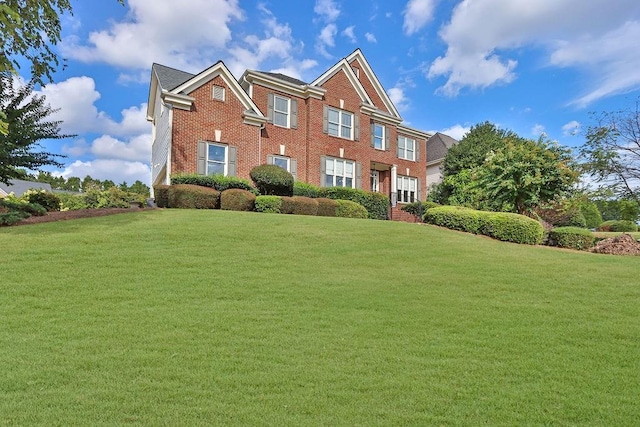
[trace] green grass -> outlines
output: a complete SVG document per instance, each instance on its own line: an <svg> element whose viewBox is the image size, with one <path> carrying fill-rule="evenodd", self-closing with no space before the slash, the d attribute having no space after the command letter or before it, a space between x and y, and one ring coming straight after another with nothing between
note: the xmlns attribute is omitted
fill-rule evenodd
<svg viewBox="0 0 640 427"><path fill-rule="evenodd" d="M511 244L423 225L376 221L216 211L157 210L98 218L0 229L3 267L0 279L0 425L472 425L630 426L640 424L640 284L637 259Z"/></svg>

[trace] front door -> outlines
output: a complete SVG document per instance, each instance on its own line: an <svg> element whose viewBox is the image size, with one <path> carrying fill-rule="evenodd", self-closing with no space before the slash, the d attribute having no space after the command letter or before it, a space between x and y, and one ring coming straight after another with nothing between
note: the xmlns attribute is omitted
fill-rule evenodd
<svg viewBox="0 0 640 427"><path fill-rule="evenodd" d="M379 171L375 170L371 170L371 179L370 177L371 182L371 186L370 187L372 192L380 192L380 176Z"/></svg>

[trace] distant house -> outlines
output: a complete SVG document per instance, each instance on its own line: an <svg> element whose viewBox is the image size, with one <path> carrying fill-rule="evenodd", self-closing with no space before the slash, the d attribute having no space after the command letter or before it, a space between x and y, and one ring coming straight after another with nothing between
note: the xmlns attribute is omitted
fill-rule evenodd
<svg viewBox="0 0 640 427"><path fill-rule="evenodd" d="M20 197L23 194L30 189L35 189L39 190L42 189L51 192L52 190L51 185L47 183L36 182L20 180L10 180L8 185L0 182L0 197L4 197L13 192L16 197Z"/></svg>
<svg viewBox="0 0 640 427"><path fill-rule="evenodd" d="M309 83L283 74L248 70L237 81L221 60L197 75L153 63L148 105L147 118L152 124L152 185L167 184L174 173L220 174L248 178L252 167L265 163L275 164L289 171L296 180L320 186L341 186L382 193L390 197L390 218L401 219L403 213L399 205L425 199L426 143L431 134L405 125L402 118L362 53L359 48Z"/></svg>
<svg viewBox="0 0 640 427"><path fill-rule="evenodd" d="M426 176L426 181L427 191L432 186L441 182L443 178L441 171L441 167L446 154L451 147L459 141L447 135L440 133L436 133L428 139L426 143L427 161L426 165L427 169Z"/></svg>

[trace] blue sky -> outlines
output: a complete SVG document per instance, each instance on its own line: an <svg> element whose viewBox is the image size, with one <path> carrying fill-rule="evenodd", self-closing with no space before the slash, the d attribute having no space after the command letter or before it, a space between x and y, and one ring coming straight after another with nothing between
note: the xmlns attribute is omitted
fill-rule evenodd
<svg viewBox="0 0 640 427"><path fill-rule="evenodd" d="M55 82L39 89L53 107L60 109L55 118L64 121L63 132L77 134L76 138L44 144L48 150L67 155L64 168L56 171L66 176L91 177L131 183L137 179L149 183L150 177L151 126L144 120L152 62L196 73L222 59L237 77L246 69L277 71L311 82L340 59L360 48L408 125L422 130L444 132L458 139L473 125L487 120L531 139L542 134L572 148L583 143L585 128L593 123L588 113L623 109L640 95L640 3L636 0L429 0L389 1L319 0L300 1L206 0L129 0L124 8L114 0L88 2L72 1L75 14L63 18L63 41L56 47L68 66L54 75Z"/></svg>

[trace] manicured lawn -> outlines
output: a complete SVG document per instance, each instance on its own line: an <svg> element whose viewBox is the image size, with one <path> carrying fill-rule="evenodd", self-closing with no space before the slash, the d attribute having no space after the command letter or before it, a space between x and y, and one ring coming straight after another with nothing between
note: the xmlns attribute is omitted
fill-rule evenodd
<svg viewBox="0 0 640 427"><path fill-rule="evenodd" d="M2 272L0 276L0 425L472 425L632 426L640 424L640 259L515 245L422 225L375 221L215 211L159 210L98 218L0 229Z"/></svg>

